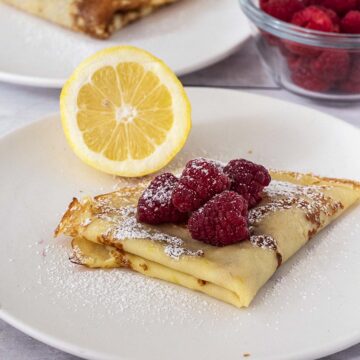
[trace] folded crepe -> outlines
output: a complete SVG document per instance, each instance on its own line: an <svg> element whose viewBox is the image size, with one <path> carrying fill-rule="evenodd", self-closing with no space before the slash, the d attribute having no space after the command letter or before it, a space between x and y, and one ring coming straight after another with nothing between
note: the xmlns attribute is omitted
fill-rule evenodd
<svg viewBox="0 0 360 360"><path fill-rule="evenodd" d="M273 180L263 193L263 201L249 212L249 222L251 235L248 240L229 246L215 247L193 239L184 225L169 224L158 226L151 226L137 222L136 216L136 203L145 187L139 186L126 188L107 194L85 199L81 202L74 197L55 232L56 236L62 233L72 237L73 254L70 261L93 268L106 268L127 267L145 275L168 281L201 292L239 307L248 306L259 290L270 278L281 264L287 260L301 248L316 234L340 215L360 198L360 184L352 181L319 177L308 174L272 171L271 175Z"/></svg>
<svg viewBox="0 0 360 360"><path fill-rule="evenodd" d="M161 6L175 2L176 0L2 0L2 1L22 10L50 21L57 24L76 31L85 33L91 36L102 39L106 39L114 32L121 29L131 22L142 18L148 15Z"/></svg>

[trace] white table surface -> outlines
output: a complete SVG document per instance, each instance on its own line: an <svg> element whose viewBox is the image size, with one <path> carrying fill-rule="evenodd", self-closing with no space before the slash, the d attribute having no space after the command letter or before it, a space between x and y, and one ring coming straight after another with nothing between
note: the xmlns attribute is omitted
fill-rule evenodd
<svg viewBox="0 0 360 360"><path fill-rule="evenodd" d="M232 56L224 61L209 68L181 78L186 85L231 87L243 89L250 92L269 96L308 106L336 116L360 128L360 103L335 104L327 102L317 102L299 97L278 88L266 72L255 50L252 41L248 42ZM23 87L0 83L0 136L5 134L23 125L40 118L49 113L58 112L58 103L59 91L27 87ZM0 359L9 360L74 360L80 359L52 348L33 339L0 320ZM360 359L360 344L351 348L323 359L329 360L350 360Z"/></svg>

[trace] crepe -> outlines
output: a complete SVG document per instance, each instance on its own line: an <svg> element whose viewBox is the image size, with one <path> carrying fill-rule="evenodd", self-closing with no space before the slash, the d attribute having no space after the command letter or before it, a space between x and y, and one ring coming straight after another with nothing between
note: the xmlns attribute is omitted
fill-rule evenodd
<svg viewBox="0 0 360 360"><path fill-rule="evenodd" d="M148 15L161 6L178 1L176 0L2 0L2 1L22 10L78 32L82 32L94 37L101 39L106 39L114 32L124 27L128 24L132 22Z"/></svg>
<svg viewBox="0 0 360 360"><path fill-rule="evenodd" d="M169 224L155 227L139 223L136 219L136 202L145 187L139 186L121 189L115 192L80 201L74 198L55 232L56 236L62 233L72 237L72 244L74 251L71 258L73 262L93 268L127 267L143 274L194 289L239 307L245 307L249 305L259 290L275 272L280 265L287 260L301 248L316 234L340 215L360 198L360 184L352 181L326 178L289 172L271 171L272 181L264 191L262 202L249 212L249 221L251 237L247 240L234 245L219 247L209 245L191 238L186 226Z"/></svg>

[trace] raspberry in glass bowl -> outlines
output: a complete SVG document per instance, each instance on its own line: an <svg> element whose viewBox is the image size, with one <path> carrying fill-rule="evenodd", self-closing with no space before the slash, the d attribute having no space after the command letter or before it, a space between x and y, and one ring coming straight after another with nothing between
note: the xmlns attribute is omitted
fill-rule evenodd
<svg viewBox="0 0 360 360"><path fill-rule="evenodd" d="M243 11L253 24L253 33L258 48L276 82L283 87L298 94L315 98L335 100L360 100L360 1L356 0L239 0Z"/></svg>

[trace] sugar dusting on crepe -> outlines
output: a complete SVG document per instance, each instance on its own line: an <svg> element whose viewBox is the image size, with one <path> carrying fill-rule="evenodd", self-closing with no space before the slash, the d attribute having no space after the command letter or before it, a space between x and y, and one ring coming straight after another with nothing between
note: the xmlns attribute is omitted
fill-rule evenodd
<svg viewBox="0 0 360 360"><path fill-rule="evenodd" d="M272 236L268 235L254 235L250 236L250 241L252 245L265 249L274 250L272 251L277 251L277 245L276 241Z"/></svg>
<svg viewBox="0 0 360 360"><path fill-rule="evenodd" d="M38 296L44 297L55 306L63 306L68 314L83 313L96 321L136 321L144 332L152 330L151 324L159 324L176 328L182 324L197 328L212 329L212 326L226 326L241 334L251 322L260 318L265 328L272 332L282 329L285 315L296 311L304 314L315 313L320 300L325 292L329 294L329 302L334 294L338 295L338 290L333 288L332 271L349 275L348 263L353 257L354 246L344 236L340 243L341 234L346 233L360 234L360 225L357 221L359 210L320 233L316 242L310 242L307 248L283 265L255 299L251 308L240 310L199 293L168 283L147 277L126 269L117 269L109 270L97 269L93 270L70 263L68 259L71 249L67 239L48 240L44 243L25 246L28 257L37 256L40 264L34 271L39 289ZM18 259L11 258L15 267ZM20 291L27 292L29 288L25 287ZM308 279L305 286L304 279ZM29 284L30 288L35 284ZM148 314L152 314L150 320Z"/></svg>
<svg viewBox="0 0 360 360"><path fill-rule="evenodd" d="M285 182L277 181L272 181L268 187L264 189L264 195L265 203L259 205L249 211L249 224L252 226L259 222L265 217L274 212L289 209L293 207L301 209L305 214L308 220L315 224L317 227L321 225L320 217L322 213L331 216L339 210L342 206L342 204L323 194L321 191L327 188L323 186L307 186L297 185Z"/></svg>
<svg viewBox="0 0 360 360"><path fill-rule="evenodd" d="M50 230L42 236L48 239L32 243L25 242L23 252L29 258L37 259L37 265L32 268L35 279L19 289L19 293L38 292L34 300L41 297L56 307L62 307L68 316L80 314L96 321L117 322L121 327L132 321L136 322L144 332L153 331L152 324L176 329L183 324L193 328L201 328L204 334L212 331L213 327L224 326L232 331L222 333L225 339L232 332L242 334L255 320L263 324L263 331L271 336L288 324L286 318L295 314L316 314L320 306L328 306L323 302L325 293L330 307L334 304L333 300L348 291L347 282L335 281L338 287L334 288L334 276L351 277L353 283L360 279L358 272L352 273L353 265L360 248L354 240L360 236L359 209L355 209L344 218L322 231L317 237L317 241L311 242L301 251L280 268L264 287L254 301L251 308L240 310L198 293L124 269L103 270L99 269L93 270L69 263L68 258L71 251L68 239L62 238L53 241ZM19 267L19 260L15 254L9 254L9 266ZM347 304L347 298L343 295L343 303Z"/></svg>
<svg viewBox="0 0 360 360"><path fill-rule="evenodd" d="M110 231L107 235L111 236L114 240L119 241L127 239L147 239L166 243L164 250L167 255L174 259L178 260L182 255L193 256L203 256L204 254L202 250L192 250L184 247L184 242L181 238L169 235L156 230L151 229L143 224L137 221L136 214L136 208L133 206L127 206L119 209L120 220Z"/></svg>

